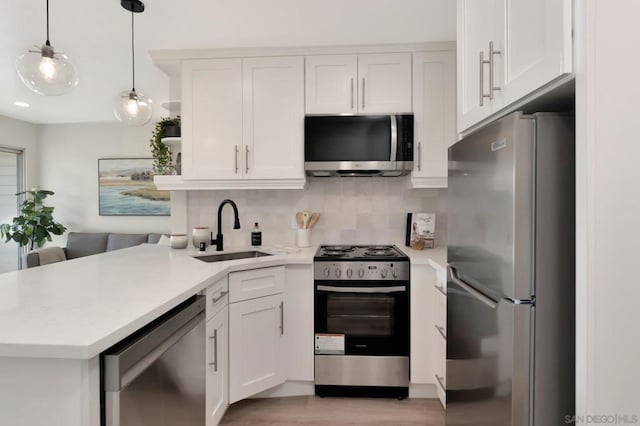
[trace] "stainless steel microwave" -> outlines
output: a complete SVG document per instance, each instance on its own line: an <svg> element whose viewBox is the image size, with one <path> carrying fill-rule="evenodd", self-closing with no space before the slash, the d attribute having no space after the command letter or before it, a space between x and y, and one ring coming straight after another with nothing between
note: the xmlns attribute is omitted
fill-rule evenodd
<svg viewBox="0 0 640 426"><path fill-rule="evenodd" d="M414 118L412 114L398 115L327 116L305 116L305 170L308 175L320 177L339 176L401 176L409 173L413 167L413 150Z"/></svg>

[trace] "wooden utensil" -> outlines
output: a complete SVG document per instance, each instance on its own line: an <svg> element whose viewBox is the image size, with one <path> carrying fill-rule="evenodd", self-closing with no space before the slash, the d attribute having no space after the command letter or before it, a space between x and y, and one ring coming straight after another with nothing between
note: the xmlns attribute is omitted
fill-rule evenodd
<svg viewBox="0 0 640 426"><path fill-rule="evenodd" d="M311 214L311 216L309 224L309 228L312 228L318 221L320 217L320 213L315 212Z"/></svg>
<svg viewBox="0 0 640 426"><path fill-rule="evenodd" d="M296 221L300 229L302 229L304 224L303 217L303 213L301 212L297 212L295 216L296 217Z"/></svg>
<svg viewBox="0 0 640 426"><path fill-rule="evenodd" d="M302 212L303 222L303 229L308 229L309 227L309 221L311 217L311 213L307 211L303 211L305 212Z"/></svg>

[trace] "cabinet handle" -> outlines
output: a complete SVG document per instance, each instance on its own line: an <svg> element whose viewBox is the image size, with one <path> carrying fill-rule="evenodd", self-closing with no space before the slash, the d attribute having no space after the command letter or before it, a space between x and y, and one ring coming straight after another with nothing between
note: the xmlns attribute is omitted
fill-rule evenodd
<svg viewBox="0 0 640 426"><path fill-rule="evenodd" d="M492 40L489 44L489 73L490 71L489 78L489 100L493 100L494 91L501 90L501 87L497 86L494 86L494 55L500 55L502 51L496 50L495 51L493 47L494 45Z"/></svg>
<svg viewBox="0 0 640 426"><path fill-rule="evenodd" d="M350 83L351 96L350 101L350 107L353 112L354 106L354 78L351 78Z"/></svg>
<svg viewBox="0 0 640 426"><path fill-rule="evenodd" d="M237 145L234 146L235 159L235 163L234 161L235 167L235 174L238 174L239 169L238 162L238 156L239 150Z"/></svg>
<svg viewBox="0 0 640 426"><path fill-rule="evenodd" d="M284 335L284 303L285 302L281 301L280 306L280 328L280 334L283 335Z"/></svg>
<svg viewBox="0 0 640 426"><path fill-rule="evenodd" d="M248 146L245 146L245 173L246 175L249 171L249 150Z"/></svg>
<svg viewBox="0 0 640 426"><path fill-rule="evenodd" d="M365 106L365 79L363 76L362 81L362 108L364 112Z"/></svg>
<svg viewBox="0 0 640 426"><path fill-rule="evenodd" d="M214 335L209 337L210 341L213 340L214 348L212 352L213 352L214 356L214 360L212 363L210 360L209 365L214 365L214 372L218 371L217 365L218 367L218 362L217 347L218 349L217 340L217 329L214 329Z"/></svg>
<svg viewBox="0 0 640 426"><path fill-rule="evenodd" d="M228 291L221 291L220 294L220 296L216 298L214 296L212 299L212 303L214 304L221 300L222 299L228 294Z"/></svg>
<svg viewBox="0 0 640 426"><path fill-rule="evenodd" d="M488 94L484 94L484 65L489 63L490 67L490 75L492 75L491 66L491 60L484 60L484 51L480 51L480 67L479 71L480 79L479 89L480 101L480 106L484 106L484 98L488 98L493 99L492 91Z"/></svg>
<svg viewBox="0 0 640 426"><path fill-rule="evenodd" d="M418 164L417 165L418 171L421 171L421 142L418 142L417 149Z"/></svg>

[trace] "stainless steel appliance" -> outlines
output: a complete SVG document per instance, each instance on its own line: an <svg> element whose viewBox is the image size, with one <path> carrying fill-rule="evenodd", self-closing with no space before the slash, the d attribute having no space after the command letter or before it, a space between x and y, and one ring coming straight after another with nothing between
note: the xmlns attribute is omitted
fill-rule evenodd
<svg viewBox="0 0 640 426"><path fill-rule="evenodd" d="M549 426L565 424L565 416L574 414L575 300L575 245L574 124L571 116L546 113L530 115L514 113L475 132L452 146L449 151L448 222L448 245L446 426L463 425L519 426L524 425Z"/></svg>
<svg viewBox="0 0 640 426"><path fill-rule="evenodd" d="M413 169L413 114L399 115L335 116L305 116L305 169L308 175L319 177L338 176L399 176L407 174Z"/></svg>
<svg viewBox="0 0 640 426"><path fill-rule="evenodd" d="M319 395L389 396L403 398L408 395L409 373L409 258L395 246L320 246L314 258L315 312L315 391Z"/></svg>
<svg viewBox="0 0 640 426"><path fill-rule="evenodd" d="M182 425L187 426L205 425L205 382L206 378L205 345L205 300L203 296L195 296L106 352L101 357L101 366L103 377L102 408L102 424L108 426L138 426L143 425L166 426Z"/></svg>

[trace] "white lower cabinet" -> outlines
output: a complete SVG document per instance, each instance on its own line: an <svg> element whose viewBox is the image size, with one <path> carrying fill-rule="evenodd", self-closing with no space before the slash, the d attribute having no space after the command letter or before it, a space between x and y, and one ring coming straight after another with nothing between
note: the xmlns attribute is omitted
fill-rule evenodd
<svg viewBox="0 0 640 426"><path fill-rule="evenodd" d="M446 351L446 333L447 327L446 323L447 307L446 282L446 270L443 268L436 268L436 278L434 287L435 315L434 344L435 343L434 375L436 380L437 391L438 397L445 408L446 406L446 360L447 356Z"/></svg>
<svg viewBox="0 0 640 426"><path fill-rule="evenodd" d="M206 411L207 415L206 422L206 426L214 426L218 424L222 418L229 403L228 386L229 365L228 360L229 355L228 348L228 307L226 306L219 311L206 324L207 345L206 346L207 373L206 380Z"/></svg>
<svg viewBox="0 0 640 426"><path fill-rule="evenodd" d="M433 360L434 352L433 348L434 312L433 306L434 300L433 285L435 281L435 272L429 265L411 265L411 271L410 318L410 380L411 384L434 384Z"/></svg>
<svg viewBox="0 0 640 426"><path fill-rule="evenodd" d="M230 337L229 342L230 371L229 382L229 402L233 403L285 382L286 378L286 362L284 340L284 293L232 303L229 308Z"/></svg>
<svg viewBox="0 0 640 426"><path fill-rule="evenodd" d="M308 265L294 265L286 267L285 302L286 309L284 313L285 329L285 340L287 363L287 380L296 381L314 381L314 294L313 269Z"/></svg>

